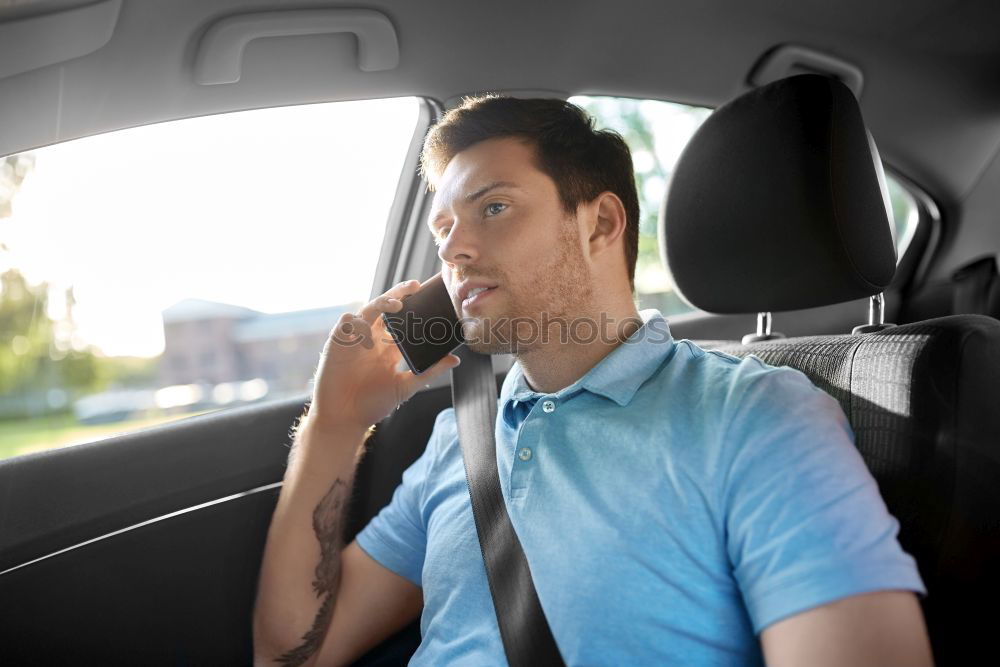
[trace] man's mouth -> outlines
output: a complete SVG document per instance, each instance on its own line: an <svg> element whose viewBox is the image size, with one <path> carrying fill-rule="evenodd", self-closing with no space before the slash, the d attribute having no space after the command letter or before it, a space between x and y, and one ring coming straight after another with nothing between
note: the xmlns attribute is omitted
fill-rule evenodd
<svg viewBox="0 0 1000 667"><path fill-rule="evenodd" d="M469 308L479 304L489 297L496 289L496 287L477 287L468 291L466 298L462 302L462 308Z"/></svg>

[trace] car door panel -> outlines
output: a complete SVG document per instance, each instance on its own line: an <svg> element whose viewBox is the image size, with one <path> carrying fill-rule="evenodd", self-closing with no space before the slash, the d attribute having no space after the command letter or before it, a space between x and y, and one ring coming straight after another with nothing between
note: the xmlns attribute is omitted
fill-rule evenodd
<svg viewBox="0 0 1000 667"><path fill-rule="evenodd" d="M7 664L61 664L81 655L100 664L249 664L252 659L252 612L262 555L291 444L290 432L309 398L304 397L204 415L98 442L24 456L0 462L0 492L5 509L0 526L0 591L5 621L0 627L0 662ZM358 470L344 538L349 542L389 500L405 469L423 452L437 413L451 404L450 387L442 386L418 393L379 425ZM412 652L420 638L416 622L358 662L369 664Z"/></svg>

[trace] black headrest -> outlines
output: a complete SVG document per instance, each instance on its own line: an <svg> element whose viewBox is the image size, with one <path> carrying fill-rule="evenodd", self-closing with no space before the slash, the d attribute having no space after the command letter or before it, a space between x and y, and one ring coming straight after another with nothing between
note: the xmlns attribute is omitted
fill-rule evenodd
<svg viewBox="0 0 1000 667"><path fill-rule="evenodd" d="M836 79L808 74L783 79L749 92L718 108L695 133L676 165L659 220L660 249L680 293L692 304L711 313L740 313L801 309L866 297L881 292L893 278L896 262L889 201L881 162L852 91Z"/></svg>

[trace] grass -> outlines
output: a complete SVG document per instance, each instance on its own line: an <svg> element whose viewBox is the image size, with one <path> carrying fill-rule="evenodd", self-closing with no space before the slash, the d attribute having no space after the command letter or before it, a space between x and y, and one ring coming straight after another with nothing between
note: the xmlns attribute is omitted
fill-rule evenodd
<svg viewBox="0 0 1000 667"><path fill-rule="evenodd" d="M65 447L106 438L115 435L214 411L205 410L200 412L155 416L104 424L80 424L72 413L37 418L0 421L0 460L43 450Z"/></svg>

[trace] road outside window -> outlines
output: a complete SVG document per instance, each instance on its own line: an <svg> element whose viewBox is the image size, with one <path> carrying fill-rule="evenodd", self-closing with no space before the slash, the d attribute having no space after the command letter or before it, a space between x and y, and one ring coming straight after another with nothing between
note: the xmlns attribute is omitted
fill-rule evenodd
<svg viewBox="0 0 1000 667"><path fill-rule="evenodd" d="M597 127L613 129L621 134L632 150L640 207L640 232L635 281L639 309L656 308L667 317L689 313L697 310L677 294L669 274L661 262L656 232L659 209L675 165L683 149L693 134L713 110L707 108L655 100L594 96L575 96L569 100L582 107L595 118ZM900 258L913 235L919 216L915 200L897 180L886 177L893 211L897 249Z"/></svg>
<svg viewBox="0 0 1000 667"><path fill-rule="evenodd" d="M0 159L0 459L91 441L176 419L253 402L306 394L326 337L340 314L368 300L394 192L419 115L419 100L408 98L256 110L152 125L72 141Z"/></svg>

